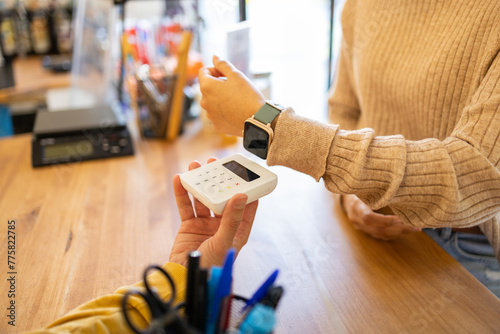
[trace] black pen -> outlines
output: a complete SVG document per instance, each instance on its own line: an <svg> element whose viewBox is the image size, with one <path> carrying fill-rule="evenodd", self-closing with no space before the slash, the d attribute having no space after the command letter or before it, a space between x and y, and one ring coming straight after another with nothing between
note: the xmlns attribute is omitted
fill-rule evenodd
<svg viewBox="0 0 500 334"><path fill-rule="evenodd" d="M194 326L197 308L199 303L198 298L199 262L200 263L201 251L193 251L189 253L188 260L187 284L186 289L186 317L188 324Z"/></svg>
<svg viewBox="0 0 500 334"><path fill-rule="evenodd" d="M193 326L195 327L203 333L205 332L207 312L208 294L208 271L205 269L199 269L198 274L197 284L196 290L197 298L197 302L192 319L193 319Z"/></svg>

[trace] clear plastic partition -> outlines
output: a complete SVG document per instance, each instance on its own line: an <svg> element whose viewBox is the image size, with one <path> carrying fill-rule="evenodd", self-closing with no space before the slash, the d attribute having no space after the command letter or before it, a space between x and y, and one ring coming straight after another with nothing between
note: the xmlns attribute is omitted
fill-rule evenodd
<svg viewBox="0 0 500 334"><path fill-rule="evenodd" d="M112 79L112 55L111 50L118 41L113 37L117 19L117 11L112 1L108 0L78 0L76 10L75 33L75 42L73 59L72 80L72 86L77 87L90 93L95 97L97 105L108 102L109 94L114 94Z"/></svg>
<svg viewBox="0 0 500 334"><path fill-rule="evenodd" d="M74 47L71 76L71 86L69 90L55 90L48 93L47 100L49 110L56 111L71 109L82 109L91 108L103 105L108 105L116 98L116 90L113 78L113 63L112 50L119 47L119 41L115 35L115 29L118 18L118 11L111 0L77 0L75 8L74 31Z"/></svg>

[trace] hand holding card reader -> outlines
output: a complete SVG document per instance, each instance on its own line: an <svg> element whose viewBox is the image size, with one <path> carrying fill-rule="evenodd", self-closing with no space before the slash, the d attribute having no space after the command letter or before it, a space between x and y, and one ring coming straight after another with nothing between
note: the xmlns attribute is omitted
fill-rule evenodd
<svg viewBox="0 0 500 334"><path fill-rule="evenodd" d="M277 184L277 175L273 173L264 167L240 154L235 154L185 173L180 176L181 182L185 189L216 214L222 214L225 206L228 200L238 193L242 193L247 194L248 198L247 203L250 203L272 192L275 188Z"/></svg>

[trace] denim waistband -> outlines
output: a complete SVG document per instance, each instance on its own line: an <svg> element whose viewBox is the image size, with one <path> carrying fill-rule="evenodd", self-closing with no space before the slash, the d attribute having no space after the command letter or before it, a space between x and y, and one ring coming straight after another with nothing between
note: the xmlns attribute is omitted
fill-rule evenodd
<svg viewBox="0 0 500 334"><path fill-rule="evenodd" d="M495 259L495 254L486 236L485 235L460 232L453 231L451 228L443 228L438 231L438 235L445 241L452 239L458 245L460 249L464 251L470 255L475 255L483 257L490 257Z"/></svg>

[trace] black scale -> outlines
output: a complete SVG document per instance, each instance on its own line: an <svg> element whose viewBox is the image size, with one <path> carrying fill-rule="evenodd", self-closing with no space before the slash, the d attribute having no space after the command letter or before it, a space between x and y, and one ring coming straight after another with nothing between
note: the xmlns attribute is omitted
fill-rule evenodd
<svg viewBox="0 0 500 334"><path fill-rule="evenodd" d="M90 109L49 112L38 112L34 124L32 143L32 167L37 167L56 164L131 155L134 154L132 140L125 121L117 116L111 107L103 106Z"/></svg>

